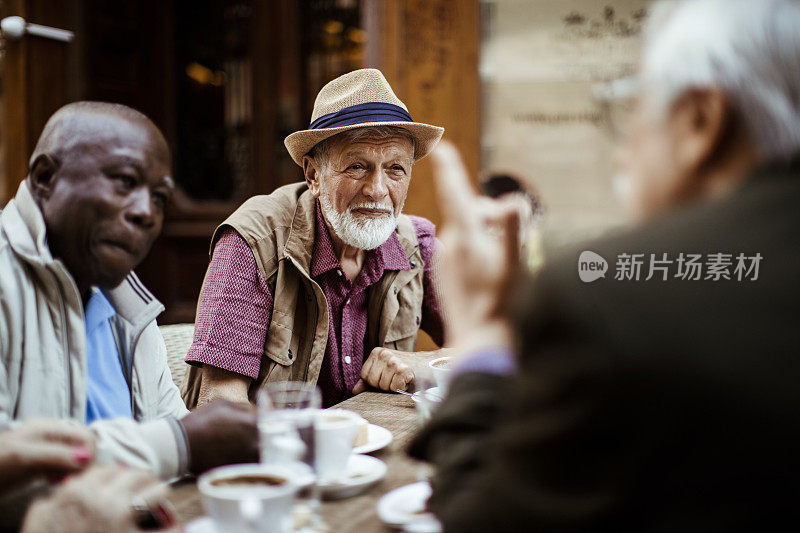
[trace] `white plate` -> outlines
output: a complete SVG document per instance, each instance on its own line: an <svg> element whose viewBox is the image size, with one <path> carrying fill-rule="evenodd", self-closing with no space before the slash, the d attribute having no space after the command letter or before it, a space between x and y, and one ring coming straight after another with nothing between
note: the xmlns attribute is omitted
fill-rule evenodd
<svg viewBox="0 0 800 533"><path fill-rule="evenodd" d="M216 527L212 517L206 516L194 520L185 525L183 529L183 533L224 533ZM291 533L315 533L315 530L308 527L298 529L294 529Z"/></svg>
<svg viewBox="0 0 800 533"><path fill-rule="evenodd" d="M444 391L439 387L433 387L426 390L428 398L432 399L435 401L440 401L444 399ZM421 397L422 391L417 391L412 394L412 399L416 402L421 401Z"/></svg>
<svg viewBox="0 0 800 533"><path fill-rule="evenodd" d="M349 458L345 475L337 480L321 480L318 485L320 491L323 497L330 499L336 499L349 497L358 494L384 477L387 470L386 464L379 459L368 455L353 454Z"/></svg>
<svg viewBox="0 0 800 533"><path fill-rule="evenodd" d="M367 429L367 442L360 446L354 448L353 452L357 454L364 454L373 452L381 449L389 445L393 441L393 436L390 430L378 425L369 423Z"/></svg>
<svg viewBox="0 0 800 533"><path fill-rule="evenodd" d="M412 529L416 530L423 526L432 526L421 528L427 531L434 531L441 527L434 515L425 511L427 501L431 494L431 486L426 480L403 486L388 493L379 500L377 506L377 513L381 521L389 526L402 527L412 525Z"/></svg>

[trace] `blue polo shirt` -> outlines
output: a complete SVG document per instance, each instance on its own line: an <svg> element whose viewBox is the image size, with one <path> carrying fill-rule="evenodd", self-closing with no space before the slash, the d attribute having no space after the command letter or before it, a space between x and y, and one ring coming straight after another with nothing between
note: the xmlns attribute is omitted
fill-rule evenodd
<svg viewBox="0 0 800 533"><path fill-rule="evenodd" d="M93 288L91 297L86 307L85 318L88 375L87 384L87 401L86 420L87 424L95 420L123 417L132 418L130 391L122 369L122 365L109 320L117 313L99 289Z"/></svg>

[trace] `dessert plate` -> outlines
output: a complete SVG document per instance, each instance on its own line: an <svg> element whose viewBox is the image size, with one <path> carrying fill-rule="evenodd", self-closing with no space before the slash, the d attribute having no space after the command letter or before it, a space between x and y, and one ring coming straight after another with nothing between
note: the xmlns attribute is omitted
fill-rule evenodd
<svg viewBox="0 0 800 533"><path fill-rule="evenodd" d="M441 402L444 398L444 391L439 387L433 387L426 390L427 398L435 402ZM416 391L411 395L413 400L416 402L422 401L422 391Z"/></svg>
<svg viewBox="0 0 800 533"><path fill-rule="evenodd" d="M353 452L357 454L364 454L373 452L382 449L390 444L393 440L393 436L390 430L378 425L369 423L367 429L367 442L360 446L354 448Z"/></svg>

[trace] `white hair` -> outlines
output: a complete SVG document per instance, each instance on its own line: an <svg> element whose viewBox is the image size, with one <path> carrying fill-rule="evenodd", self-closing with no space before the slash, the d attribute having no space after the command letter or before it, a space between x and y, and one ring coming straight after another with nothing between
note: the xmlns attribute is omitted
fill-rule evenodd
<svg viewBox="0 0 800 533"><path fill-rule="evenodd" d="M754 143L759 157L764 160L785 160L797 155L800 150L800 3L796 0L684 0L680 2L662 0L653 6L643 57L642 80L658 111L664 114L687 90L714 87L725 91L735 112L740 116L748 136Z"/></svg>

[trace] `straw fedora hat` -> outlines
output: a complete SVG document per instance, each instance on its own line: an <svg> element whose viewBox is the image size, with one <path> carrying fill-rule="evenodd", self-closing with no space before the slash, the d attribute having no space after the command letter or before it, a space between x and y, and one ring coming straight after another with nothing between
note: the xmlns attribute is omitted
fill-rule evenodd
<svg viewBox="0 0 800 533"><path fill-rule="evenodd" d="M365 126L394 126L406 129L415 139L415 161L429 154L440 140L444 132L443 128L413 121L404 103L398 99L382 73L376 69L359 69L343 75L327 83L320 91L316 99L309 129L295 132L287 136L284 143L293 160L302 167L302 158L318 143L341 132Z"/></svg>

